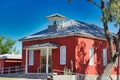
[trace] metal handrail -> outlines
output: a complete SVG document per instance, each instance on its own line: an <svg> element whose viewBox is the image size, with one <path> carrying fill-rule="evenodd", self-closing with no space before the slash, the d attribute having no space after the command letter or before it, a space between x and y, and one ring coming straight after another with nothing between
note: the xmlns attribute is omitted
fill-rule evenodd
<svg viewBox="0 0 120 80"><path fill-rule="evenodd" d="M8 74L12 73L25 72L25 65L21 65L19 66L14 66L8 67L0 68L0 74Z"/></svg>

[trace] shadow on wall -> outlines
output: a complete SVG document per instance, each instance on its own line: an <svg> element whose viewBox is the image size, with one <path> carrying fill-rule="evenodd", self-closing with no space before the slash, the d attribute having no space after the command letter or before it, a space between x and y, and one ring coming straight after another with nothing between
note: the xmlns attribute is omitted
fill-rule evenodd
<svg viewBox="0 0 120 80"><path fill-rule="evenodd" d="M89 60L85 59L87 55L86 47L86 43L83 41L79 41L81 42L77 43L76 49L75 52L76 50L75 55L75 68L77 73L84 74L86 73L89 62ZM78 42L78 41L77 40L77 42Z"/></svg>
<svg viewBox="0 0 120 80"><path fill-rule="evenodd" d="M101 75L102 74L105 67L103 64L103 49L106 49L108 47L106 42L104 41L105 42L98 40L94 40L94 45L93 43L94 50L95 62L94 61L95 65L96 73L97 74ZM108 52L108 51L107 50L107 52Z"/></svg>
<svg viewBox="0 0 120 80"><path fill-rule="evenodd" d="M88 45L89 42L88 41L83 39L83 40L78 41L78 39L76 39L77 41L76 40L77 43L76 48L75 52L76 50L75 55L75 72L82 74L89 74L89 72L94 75L95 74L99 74L100 75L103 71L105 67L104 65L103 67L103 49L107 47L108 47L106 41L96 40L93 39L93 43ZM89 70L91 70L91 68L89 64L89 47L93 47L94 49L94 66L93 64L92 69L94 69L93 72Z"/></svg>

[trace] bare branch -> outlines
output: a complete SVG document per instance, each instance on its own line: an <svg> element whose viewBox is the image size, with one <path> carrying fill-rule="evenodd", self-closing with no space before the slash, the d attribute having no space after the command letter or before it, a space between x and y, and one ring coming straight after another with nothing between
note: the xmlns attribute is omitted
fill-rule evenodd
<svg viewBox="0 0 120 80"><path fill-rule="evenodd" d="M92 0L87 0L87 1L92 3L97 6L97 7L101 9L101 6L97 3Z"/></svg>

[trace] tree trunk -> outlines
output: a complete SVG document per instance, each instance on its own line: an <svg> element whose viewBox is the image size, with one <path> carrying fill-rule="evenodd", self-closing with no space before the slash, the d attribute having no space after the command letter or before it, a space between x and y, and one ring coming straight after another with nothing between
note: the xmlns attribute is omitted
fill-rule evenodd
<svg viewBox="0 0 120 80"><path fill-rule="evenodd" d="M102 19L104 30L106 37L107 40L109 45L109 51L110 55L109 58L110 56L110 61L106 66L103 72L103 74L98 77L97 80L107 80L111 79L112 80L110 77L110 75L114 67L115 62L118 56L119 58L120 54L120 28L116 36L113 37L109 31L108 27L108 23L106 9L105 7L106 3L105 5L105 0L99 0L101 1L101 5L99 5L95 2L92 0L86 0L90 2L91 2L98 7L99 7L102 13ZM114 46L115 44L116 48L116 53L114 50ZM113 46L113 42L114 44Z"/></svg>
<svg viewBox="0 0 120 80"><path fill-rule="evenodd" d="M103 74L101 76L99 76L97 80L110 80L111 78L110 77L110 75L114 67L114 65L116 60L117 59L118 55L114 51L113 43L114 41L112 39L111 33L109 32L109 30L108 30L108 24L107 24L107 15L106 15L106 11L105 11L105 3L104 0L101 0L101 11L102 11L102 17L103 17L103 26L104 26L104 32L105 32L106 38L107 40L109 45L109 50L110 50L110 58L111 58L110 61L106 66L105 69L104 69ZM115 44L116 45L116 44ZM116 47L117 47L117 46Z"/></svg>
<svg viewBox="0 0 120 80"><path fill-rule="evenodd" d="M110 80L110 78L111 80L110 75L114 67L114 64L112 60L106 65L106 66L104 70L103 74L98 77L97 80Z"/></svg>

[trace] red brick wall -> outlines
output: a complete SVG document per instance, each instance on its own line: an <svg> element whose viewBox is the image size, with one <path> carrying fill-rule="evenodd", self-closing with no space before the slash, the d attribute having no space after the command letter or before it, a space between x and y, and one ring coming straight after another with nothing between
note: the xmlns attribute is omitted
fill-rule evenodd
<svg viewBox="0 0 120 80"><path fill-rule="evenodd" d="M34 53L35 53L34 56L34 65L28 65L28 71L31 72L37 72L37 70L40 65L39 66L40 62L40 50L35 50ZM29 59L29 58L28 57L28 59ZM28 61L28 63L29 63L29 62Z"/></svg>
<svg viewBox="0 0 120 80"><path fill-rule="evenodd" d="M95 39L82 37L74 36L70 36L68 37L63 37L47 39L41 40L27 41L23 42L23 47L25 46L29 46L31 45L40 43L45 42L51 42L57 44L61 46L67 46L66 53L67 58L66 56L67 62L66 60L66 65L60 65L60 47L56 49L53 49L52 52L52 61L53 61L52 65L52 69L63 70L63 69L65 66L70 69L71 68L70 63L71 60L73 60L74 68L74 72L82 74L89 74L93 75L96 74L100 74L102 73L104 68L106 67L104 66L103 65L103 49L106 48L108 49L108 45L106 41ZM34 62L35 63L34 66L29 66L29 72L36 72L37 69L40 65L40 50L36 50L38 51L35 51ZM95 55L94 56L95 61L93 66L90 66L89 63L89 48L92 47L94 48ZM22 64L25 65L25 51L23 48L23 57L22 55L23 60ZM116 74L116 71L118 71L118 68L115 67L115 68L112 73L112 74ZM108 57L109 59L109 54L107 55ZM109 50L106 51L109 53Z"/></svg>
<svg viewBox="0 0 120 80"><path fill-rule="evenodd" d="M75 59L76 59L75 62L76 60L75 64L76 72L83 74L98 74L102 73L103 69L103 66L102 63L103 65L102 61L103 63L102 59L103 61L102 57L103 49L108 47L106 42L104 41L97 40L88 38L80 37L76 37L76 42L77 42L76 46ZM94 60L95 58L94 62L94 65L92 66L89 65L89 51L90 47L93 47L94 49Z"/></svg>
<svg viewBox="0 0 120 80"><path fill-rule="evenodd" d="M76 41L74 42L77 42L75 50L75 72L83 74L95 75L100 74L102 73L105 67L104 65L103 67L103 49L106 48L107 48L107 57L109 61L110 56L109 51L109 47L107 41L100 40L96 39L88 38L80 37L76 37ZM92 47L94 48L94 65L89 65L89 48ZM115 67L112 73L112 74L116 74L118 70L119 71L120 71L118 67Z"/></svg>
<svg viewBox="0 0 120 80"><path fill-rule="evenodd" d="M70 60L73 60L74 62L75 58L74 56L75 50L75 37L71 36L72 37L67 37L53 38L49 39L39 40L29 41L23 42L23 47L26 46L30 46L31 45L40 43L45 42L51 42L59 45L60 46L67 46L67 51L66 49L67 53L66 55L67 57L66 65L61 65L60 64L60 48L54 49L52 51L52 62L53 60L52 65L52 69L64 70L62 69L66 66L69 68L70 68ZM35 51L35 55L37 56L34 56L34 59L35 63L33 68L33 66L29 66L29 72L33 72L31 71L35 72L39 66L40 64L39 60L40 62L40 56L39 52L40 54L39 50L37 51ZM23 49L22 60L22 62L23 60L22 65L25 65L25 57L26 59L25 54L26 53L25 49Z"/></svg>

